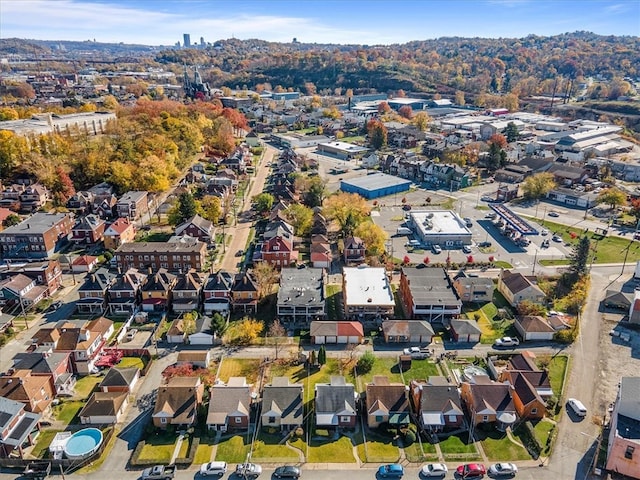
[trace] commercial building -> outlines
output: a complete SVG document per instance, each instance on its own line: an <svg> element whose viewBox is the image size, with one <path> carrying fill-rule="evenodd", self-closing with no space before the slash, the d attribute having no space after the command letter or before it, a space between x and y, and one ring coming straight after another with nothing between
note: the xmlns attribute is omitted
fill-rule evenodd
<svg viewBox="0 0 640 480"><path fill-rule="evenodd" d="M408 224L412 229L416 235L425 246L438 245L445 248L454 248L471 244L472 237L472 233L466 226L464 221L455 212L447 210L430 210L428 211L411 211L409 215Z"/></svg>
<svg viewBox="0 0 640 480"><path fill-rule="evenodd" d="M347 317L362 320L381 317L393 314L395 306L393 294L384 268L370 267L366 265L361 265L357 267L348 267L343 269L343 284L344 312Z"/></svg>
<svg viewBox="0 0 640 480"><path fill-rule="evenodd" d="M408 180L382 173L375 173L347 180L340 181L340 188L343 192L356 193L367 199L372 199L408 191L412 182Z"/></svg>
<svg viewBox="0 0 640 480"><path fill-rule="evenodd" d="M366 148L346 142L335 141L318 144L317 149L318 152L327 154L347 161L363 155L370 150Z"/></svg>

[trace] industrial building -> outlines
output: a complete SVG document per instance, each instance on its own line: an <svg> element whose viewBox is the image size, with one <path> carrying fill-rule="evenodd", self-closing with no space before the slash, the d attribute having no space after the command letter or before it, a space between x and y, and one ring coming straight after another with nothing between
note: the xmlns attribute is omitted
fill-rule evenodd
<svg viewBox="0 0 640 480"><path fill-rule="evenodd" d="M429 210L427 211L412 211L409 215L407 223L412 229L417 237L425 246L438 245L444 248L457 248L471 244L472 232L467 228L463 219L458 216L455 212L447 210Z"/></svg>
<svg viewBox="0 0 640 480"><path fill-rule="evenodd" d="M343 160L351 160L365 154L370 149L345 142L335 141L318 144L317 149L318 153L325 153Z"/></svg>
<svg viewBox="0 0 640 480"><path fill-rule="evenodd" d="M382 173L375 173L347 180L340 181L340 191L351 193L357 193L367 199L372 199L403 192L408 191L412 182L408 180Z"/></svg>

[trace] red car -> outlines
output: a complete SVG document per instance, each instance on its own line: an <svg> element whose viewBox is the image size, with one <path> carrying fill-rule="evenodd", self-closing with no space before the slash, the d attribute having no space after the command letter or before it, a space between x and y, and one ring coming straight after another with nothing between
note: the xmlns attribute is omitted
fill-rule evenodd
<svg viewBox="0 0 640 480"><path fill-rule="evenodd" d="M483 478L486 473L486 467L482 464L473 463L461 465L457 468L456 473L457 477L462 479L479 478Z"/></svg>

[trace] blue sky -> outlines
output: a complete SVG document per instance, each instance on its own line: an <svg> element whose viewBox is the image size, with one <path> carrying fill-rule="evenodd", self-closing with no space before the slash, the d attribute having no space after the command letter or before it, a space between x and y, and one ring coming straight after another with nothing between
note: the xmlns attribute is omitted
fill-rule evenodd
<svg viewBox="0 0 640 480"><path fill-rule="evenodd" d="M640 35L640 0L322 0L155 0L0 0L0 39L13 37L50 40L89 40L157 45L172 45L182 40L182 33L189 33L193 43L203 37L207 42L234 37L239 39L256 38L273 41L290 42L294 37L303 42L329 43L388 44L450 36L477 37L522 37L532 34L544 36L583 30L605 35Z"/></svg>

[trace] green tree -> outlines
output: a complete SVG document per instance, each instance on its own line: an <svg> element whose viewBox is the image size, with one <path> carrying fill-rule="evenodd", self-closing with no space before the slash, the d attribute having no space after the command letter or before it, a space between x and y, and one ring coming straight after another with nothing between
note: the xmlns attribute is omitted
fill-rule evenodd
<svg viewBox="0 0 640 480"><path fill-rule="evenodd" d="M587 272L587 267L589 259L590 249L590 238L584 234L574 246L570 258L571 271L579 277L585 275Z"/></svg>
<svg viewBox="0 0 640 480"><path fill-rule="evenodd" d="M518 129L514 122L509 122L505 130L505 134L506 138L509 143L515 142L518 139L519 133Z"/></svg>
<svg viewBox="0 0 640 480"><path fill-rule="evenodd" d="M317 207L321 206L325 198L326 192L325 182L320 176L316 176L314 177L308 177L308 180L303 191L303 200L304 204L311 208Z"/></svg>
<svg viewBox="0 0 640 480"><path fill-rule="evenodd" d="M321 345L320 350L319 348L318 356L317 360L319 365L325 365L327 360L325 345Z"/></svg>
<svg viewBox="0 0 640 480"><path fill-rule="evenodd" d="M257 195L252 198L252 201L255 205L256 210L261 214L265 214L269 212L272 208L275 200L273 195L269 193L264 192Z"/></svg>
<svg viewBox="0 0 640 480"><path fill-rule="evenodd" d="M356 364L356 368L359 374L365 374L371 371L375 363L376 359L375 355L371 351L367 350L358 360Z"/></svg>
<svg viewBox="0 0 640 480"><path fill-rule="evenodd" d="M228 325L227 321L223 315L217 312L212 315L211 323L210 327L213 333L220 337L224 334L226 330Z"/></svg>
<svg viewBox="0 0 640 480"><path fill-rule="evenodd" d="M313 210L305 205L294 203L289 206L284 212L284 215L294 228L296 236L304 237L308 234L312 226L313 214Z"/></svg>
<svg viewBox="0 0 640 480"><path fill-rule="evenodd" d="M488 168L493 171L497 170L502 167L506 164L507 156L505 151L500 147L499 143L491 143L489 151L488 162Z"/></svg>
<svg viewBox="0 0 640 480"><path fill-rule="evenodd" d="M22 221L20 217L16 214L9 214L2 223L3 227L7 228L18 224Z"/></svg>
<svg viewBox="0 0 640 480"><path fill-rule="evenodd" d="M172 225L178 225L184 222L200 212L200 206L191 192L182 192L180 195L176 203L169 213L169 223Z"/></svg>
<svg viewBox="0 0 640 480"><path fill-rule="evenodd" d="M526 178L520 188L522 189L524 197L531 200L537 200L544 197L557 186L553 174L546 172L542 172Z"/></svg>
<svg viewBox="0 0 640 480"><path fill-rule="evenodd" d="M626 205L627 201L627 194L618 188L616 187L611 187L605 190L604 190L597 195L596 201L598 204L603 203L609 205L613 209L622 206Z"/></svg>
<svg viewBox="0 0 640 480"><path fill-rule="evenodd" d="M387 144L387 139L388 133L387 129L381 121L375 119L371 119L367 124L367 132L369 137L369 141L373 148L377 150L381 148Z"/></svg>

